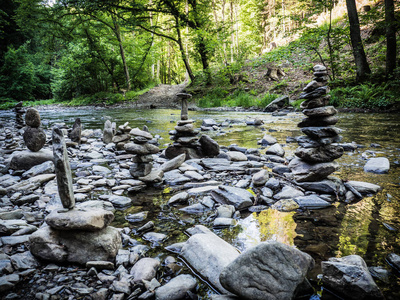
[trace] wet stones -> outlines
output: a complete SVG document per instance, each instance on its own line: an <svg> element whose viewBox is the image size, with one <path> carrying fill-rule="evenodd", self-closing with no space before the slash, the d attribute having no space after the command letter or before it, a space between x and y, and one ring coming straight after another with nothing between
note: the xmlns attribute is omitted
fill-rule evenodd
<svg viewBox="0 0 400 300"><path fill-rule="evenodd" d="M326 84L328 78L326 67L319 65L313 67L315 79L304 88L304 92L300 94L299 99L307 99L302 103L303 113L306 117L297 125L306 136L302 136L297 139L300 146L295 153L297 157L290 162L289 167L292 170L295 180L299 182L316 181L322 180L338 169L338 165L333 161L342 156L344 151L342 147L332 144L340 141L340 129L333 126L337 123L338 119L335 115L337 114L337 110L332 106L326 106L330 100L326 95L328 88Z"/></svg>
<svg viewBox="0 0 400 300"><path fill-rule="evenodd" d="M148 142L154 138L148 131L142 130L135 128L130 131L130 135L133 136L133 142L125 144L124 148L127 153L136 155L132 160L134 162L130 167L129 171L131 175L135 178L143 177L147 176L151 173L153 166L153 154L159 153L159 148L154 145Z"/></svg>
<svg viewBox="0 0 400 300"><path fill-rule="evenodd" d="M106 120L105 125L104 123L103 138L103 142L106 144L111 143L114 136L114 132L112 124L110 120Z"/></svg>
<svg viewBox="0 0 400 300"><path fill-rule="evenodd" d="M28 149L34 152L41 150L44 145L46 141L46 135L40 127L41 123L39 112L33 108L29 108L26 113L25 120L27 126L23 135L24 142Z"/></svg>
<svg viewBox="0 0 400 300"><path fill-rule="evenodd" d="M69 132L68 136L71 140L72 142L80 144L81 142L81 137L82 127L80 118L76 118L76 119L73 125L71 132Z"/></svg>

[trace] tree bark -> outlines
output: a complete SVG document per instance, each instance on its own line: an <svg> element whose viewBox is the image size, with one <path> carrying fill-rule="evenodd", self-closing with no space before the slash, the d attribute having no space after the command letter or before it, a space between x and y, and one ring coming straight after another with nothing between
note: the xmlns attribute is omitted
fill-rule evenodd
<svg viewBox="0 0 400 300"><path fill-rule="evenodd" d="M386 31L386 40L387 44L386 61L386 75L388 76L392 75L394 70L396 67L396 32L394 8L394 0L385 0L385 9Z"/></svg>
<svg viewBox="0 0 400 300"><path fill-rule="evenodd" d="M347 8L350 27L350 35L354 58L355 58L356 70L356 81L364 81L371 72L367 61L362 42L361 38L359 21L355 0L346 0L346 4Z"/></svg>

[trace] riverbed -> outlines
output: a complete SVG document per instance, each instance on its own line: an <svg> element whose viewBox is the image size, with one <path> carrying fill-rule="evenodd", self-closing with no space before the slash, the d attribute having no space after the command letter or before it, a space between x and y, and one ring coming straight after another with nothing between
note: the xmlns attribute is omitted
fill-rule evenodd
<svg viewBox="0 0 400 300"><path fill-rule="evenodd" d="M342 131L343 143L355 143L359 147L354 151L348 151L337 161L341 167L334 175L344 180L356 180L374 183L383 187L382 192L353 204L337 203L331 208L313 211L284 213L273 210L266 210L259 213L244 213L234 228L214 230L217 234L242 251L262 241L273 239L297 247L313 256L317 266L313 271L312 278L316 281L320 271L318 267L321 260L355 254L362 256L369 267L381 266L389 270L391 269L385 261L386 255L392 252L400 255L400 118L395 114L338 113L339 121L337 125ZM199 128L204 118L211 118L223 126L219 130L203 132L213 138L222 146L234 144L248 148L260 148L257 142L266 133L275 137L284 147L287 157L292 156L298 144L286 142L287 138L302 135L297 125L303 115L297 112L292 112L284 116L274 116L270 114L251 112L189 111L189 117L195 121L195 126ZM44 128L50 128L57 123L64 123L70 127L76 118L80 116L84 129L102 129L106 118L121 125L127 122L133 128L147 126L153 135L159 135L160 148L165 148L170 142L168 132L173 129L180 117L180 110L139 110L132 108L81 108L61 109L39 109ZM166 255L165 246L186 240L184 230L195 224L204 223L210 214L195 215L182 213L178 208L165 207L170 194L158 189L146 191L134 196L135 205L126 211L116 213L116 219L113 225L118 227L131 226L123 217L127 214L143 210L150 211L147 221L153 220L159 233L168 233L169 237L163 244L152 245L151 254L162 257ZM380 174L364 173L363 168L368 158L383 156L389 159L391 166L388 174ZM388 299L400 299L399 277L391 276L388 282L374 278ZM263 120L264 124L260 126L248 126L244 121L256 118ZM0 120L14 117L13 111L0 112ZM144 243L138 236L132 236ZM204 285L206 295L208 287Z"/></svg>

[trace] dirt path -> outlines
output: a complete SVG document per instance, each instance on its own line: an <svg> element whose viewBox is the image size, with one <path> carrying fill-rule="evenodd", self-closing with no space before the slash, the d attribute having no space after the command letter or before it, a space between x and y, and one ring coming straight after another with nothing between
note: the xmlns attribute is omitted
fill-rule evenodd
<svg viewBox="0 0 400 300"><path fill-rule="evenodd" d="M161 84L153 88L147 92L139 96L137 100L134 102L134 106L142 108L180 108L181 104L177 99L176 94L181 93L187 85L187 83L183 83L178 85L169 85Z"/></svg>

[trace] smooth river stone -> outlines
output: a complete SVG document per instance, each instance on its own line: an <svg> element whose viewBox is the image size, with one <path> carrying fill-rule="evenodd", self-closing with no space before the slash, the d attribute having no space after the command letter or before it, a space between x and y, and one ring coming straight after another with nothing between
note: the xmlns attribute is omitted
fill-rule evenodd
<svg viewBox="0 0 400 300"><path fill-rule="evenodd" d="M330 162L322 163L311 164L301 160L301 159L296 157L289 163L288 167L291 169L296 181L300 182L315 181L320 181L324 179L331 174L336 171L339 167L338 163L334 162Z"/></svg>
<svg viewBox="0 0 400 300"><path fill-rule="evenodd" d="M34 128L38 128L41 124L41 120L39 112L37 110L33 108L29 108L26 113L25 116L25 121L26 125Z"/></svg>
<svg viewBox="0 0 400 300"><path fill-rule="evenodd" d="M53 147L54 159L55 170L57 181L58 189L61 201L64 208L72 209L75 205L75 200L73 190L73 183L70 165L68 157L68 153L66 148L64 136L60 128L54 127L52 134Z"/></svg>
<svg viewBox="0 0 400 300"><path fill-rule="evenodd" d="M344 151L342 147L334 145L326 145L328 146L324 146L316 148L306 148L300 147L296 149L295 154L298 157L307 162L314 163L329 162L339 158L343 155Z"/></svg>
<svg viewBox="0 0 400 300"><path fill-rule="evenodd" d="M330 138L339 135L341 131L339 128L333 127L305 127L301 129L302 132L308 136L314 139Z"/></svg>
<svg viewBox="0 0 400 300"><path fill-rule="evenodd" d="M42 149L46 141L46 135L43 130L42 128L27 127L23 135L24 142L28 149L34 152L37 152Z"/></svg>
<svg viewBox="0 0 400 300"><path fill-rule="evenodd" d="M45 222L51 227L58 230L74 230L95 231L103 229L107 226L112 222L114 218L114 214L110 211L99 209L84 210L80 209L73 209L66 212L60 213L54 210L45 218Z"/></svg>
<svg viewBox="0 0 400 300"><path fill-rule="evenodd" d="M304 118L297 126L301 128L302 127L324 126L334 125L338 122L338 118L335 116L329 116L327 117L318 117Z"/></svg>
<svg viewBox="0 0 400 300"><path fill-rule="evenodd" d="M158 147L152 144L142 144L128 143L124 145L125 152L138 155L143 155L154 154L158 153L160 150Z"/></svg>
<svg viewBox="0 0 400 300"><path fill-rule="evenodd" d="M259 244L243 253L231 263L221 272L220 281L223 287L236 295L241 299L263 300L267 299L282 300L293 299L297 288L304 280L307 274L314 266L314 261L311 256L295 248L276 241L267 241Z"/></svg>
<svg viewBox="0 0 400 300"><path fill-rule="evenodd" d="M332 106L323 106L325 107L321 107L310 109L305 109L302 111L304 115L308 116L309 117L318 117L331 116L337 114L337 110Z"/></svg>
<svg viewBox="0 0 400 300"><path fill-rule="evenodd" d="M388 172L390 168L390 163L388 159L384 157L378 157L376 158L372 158L368 160L364 167L364 171L378 174L383 174L388 173Z"/></svg>
<svg viewBox="0 0 400 300"><path fill-rule="evenodd" d="M139 128L135 128L131 130L129 134L135 136L141 136L146 138L150 140L154 138L153 137L149 132L142 130L139 129Z"/></svg>

